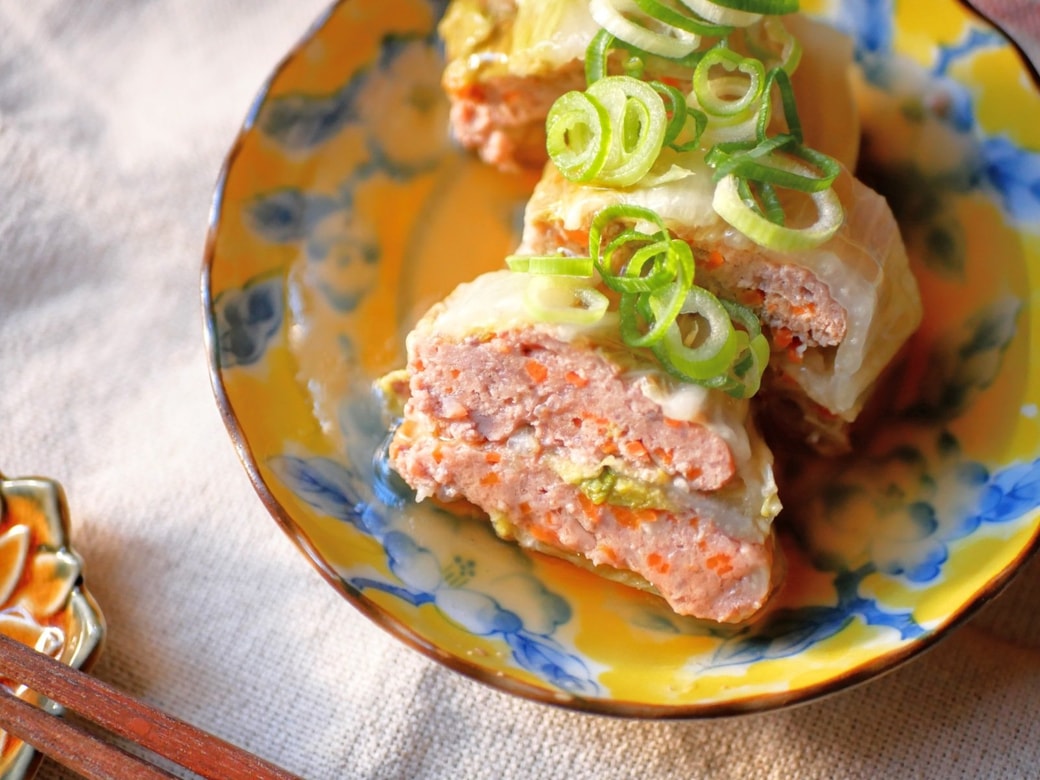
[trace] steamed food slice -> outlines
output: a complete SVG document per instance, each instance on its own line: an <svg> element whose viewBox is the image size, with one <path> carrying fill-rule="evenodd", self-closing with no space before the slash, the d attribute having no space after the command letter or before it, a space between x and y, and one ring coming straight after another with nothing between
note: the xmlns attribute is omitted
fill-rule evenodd
<svg viewBox="0 0 1040 780"><path fill-rule="evenodd" d="M697 263L696 282L721 297L741 302L756 313L771 344L770 368L763 380L768 402L775 408L794 406L776 421L822 451L847 448L849 424L857 418L879 377L921 321L921 301L895 220L884 198L845 172L833 185L846 216L834 236L818 247L796 251L779 251L758 245L731 227L712 207L715 184L703 158L694 153L682 158L683 176L669 181L644 183L625 189L589 187L566 180L550 163L527 205L522 243L518 254L587 253L590 225L599 211L622 203L656 211L672 233L691 245ZM792 220L798 220L797 207L789 211Z"/></svg>
<svg viewBox="0 0 1040 780"><path fill-rule="evenodd" d="M501 270L476 278L433 307L407 338L407 385L403 416L389 447L390 463L422 499L473 504L488 515L498 534L534 549L567 558L603 574L659 593L677 613L719 621L741 621L763 607L779 580L772 522L780 508L772 473L772 457L751 421L747 402L699 386L674 382L653 360L618 343L615 315L609 313L592 323L547 323L532 316L523 298L528 276Z"/></svg>
<svg viewBox="0 0 1040 780"><path fill-rule="evenodd" d="M439 27L449 61L441 79L451 104L451 124L454 136L464 147L476 150L485 161L504 169L539 168L547 161L545 121L555 100L570 90L582 90L586 85L584 62L587 48L600 28L586 0L452 0ZM861 129L852 87L853 45L846 35L800 14L787 14L779 21L798 42L801 52L791 78L797 95L806 143L852 169L856 167ZM658 61L649 63L647 68L687 92L694 69ZM762 35L762 26L778 21L765 19L751 27L751 35ZM616 73L622 67L615 58L611 70Z"/></svg>
<svg viewBox="0 0 1040 780"><path fill-rule="evenodd" d="M582 56L597 27L584 0L557 0L538 2L519 0L454 0L449 6L438 29L449 60L441 81L451 103L450 120L454 136L464 147L478 151L483 160L504 169L540 167L546 160L545 119L552 104L562 93L583 88L585 81Z"/></svg>

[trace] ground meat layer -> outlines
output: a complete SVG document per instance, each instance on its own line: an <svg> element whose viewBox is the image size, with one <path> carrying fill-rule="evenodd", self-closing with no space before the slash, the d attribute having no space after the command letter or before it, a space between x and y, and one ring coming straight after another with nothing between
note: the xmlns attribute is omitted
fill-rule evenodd
<svg viewBox="0 0 1040 780"><path fill-rule="evenodd" d="M749 617L764 604L775 584L772 537L740 539L724 532L706 510L713 500L725 500L725 492L740 489L732 453L724 439L706 425L669 419L639 388L638 381L596 350L559 341L533 329L451 340L432 332L409 340L409 399L389 451L391 464L420 495L446 502L465 500L495 518L506 518L514 536L522 541L637 575L663 596L677 613L719 621L739 621ZM570 467L592 470L603 463L650 485L654 500L619 503L598 500L576 481L562 476Z"/></svg>

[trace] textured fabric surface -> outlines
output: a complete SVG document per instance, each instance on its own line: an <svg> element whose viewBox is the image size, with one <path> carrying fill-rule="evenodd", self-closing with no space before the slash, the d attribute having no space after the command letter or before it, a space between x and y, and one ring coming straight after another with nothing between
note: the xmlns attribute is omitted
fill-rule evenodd
<svg viewBox="0 0 1040 780"><path fill-rule="evenodd" d="M1030 564L1001 596L929 652L885 677L824 700L769 714L700 722L632 722L571 713L515 699L454 674L388 637L335 593L275 525L253 491L226 434L209 387L199 299L199 275L211 192L225 153L265 75L323 9L325 0L108 0L0 0L0 467L7 476L48 475L65 484L71 506L74 542L86 561L87 578L108 619L111 634L95 674L129 692L308 778L746 778L1024 778L1040 776L1040 563ZM44 780L72 776L48 760L38 775ZM1018 2L1023 19L1037 21L1040 5Z"/></svg>

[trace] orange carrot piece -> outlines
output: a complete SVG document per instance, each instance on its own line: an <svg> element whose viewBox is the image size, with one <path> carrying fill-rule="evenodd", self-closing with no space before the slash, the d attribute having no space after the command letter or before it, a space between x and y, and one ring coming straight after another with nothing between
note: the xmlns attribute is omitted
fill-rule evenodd
<svg viewBox="0 0 1040 780"><path fill-rule="evenodd" d="M712 569L718 576L723 576L733 570L732 560L729 555L722 553L718 553L708 558L705 562L708 568Z"/></svg>
<svg viewBox="0 0 1040 780"><path fill-rule="evenodd" d="M570 384L578 388L584 388L589 384L589 380L583 376L574 371L568 371L565 375L565 380Z"/></svg>
<svg viewBox="0 0 1040 780"><path fill-rule="evenodd" d="M625 454L631 458L644 458L648 456L648 452L644 444L638 440L635 440L624 443Z"/></svg>
<svg viewBox="0 0 1040 780"><path fill-rule="evenodd" d="M791 330L785 327L778 327L773 329L772 333L774 345L781 349L784 349L791 345L794 340L794 335Z"/></svg>
<svg viewBox="0 0 1040 780"><path fill-rule="evenodd" d="M548 375L548 370L546 366L536 360L530 359L525 362L525 369L531 380L536 383L540 383L545 381Z"/></svg>
<svg viewBox="0 0 1040 780"><path fill-rule="evenodd" d="M719 267L725 263L725 258L723 254L716 250L712 250L704 263L704 267L708 269L714 269Z"/></svg>

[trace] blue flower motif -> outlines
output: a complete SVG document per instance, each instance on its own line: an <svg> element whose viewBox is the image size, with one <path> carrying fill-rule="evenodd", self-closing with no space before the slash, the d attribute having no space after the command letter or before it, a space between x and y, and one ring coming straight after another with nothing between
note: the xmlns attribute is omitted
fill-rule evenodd
<svg viewBox="0 0 1040 780"><path fill-rule="evenodd" d="M861 58L869 55L886 54L891 51L894 36L893 23L894 13L892 0L844 0L840 5L834 25L854 39L856 52Z"/></svg>
<svg viewBox="0 0 1040 780"><path fill-rule="evenodd" d="M966 37L960 41L950 45L939 45L938 50L938 55L932 70L937 75L946 75L953 64L963 59L970 58L983 49L1005 46L1006 42L1002 35L992 30L984 30L972 27L968 29Z"/></svg>
<svg viewBox="0 0 1040 780"><path fill-rule="evenodd" d="M838 634L852 622L858 620L864 624L893 629L904 640L915 638L925 634L925 628L916 622L909 611L892 611L882 608L875 599L862 596L859 590L864 579L877 571L871 564L853 571L847 570L839 572L833 581L837 597L834 606L814 606L780 610L768 616L763 622L752 627L745 627L722 641L705 670L794 656L813 646Z"/></svg>
<svg viewBox="0 0 1040 780"><path fill-rule="evenodd" d="M976 511L966 517L960 531L960 535L967 535L975 531L977 527L983 524L1000 524L1016 520L1025 514L1040 507L1040 458L1029 463L1016 464L994 475L986 481Z"/></svg>
<svg viewBox="0 0 1040 780"><path fill-rule="evenodd" d="M919 419L936 420L951 420L965 412L979 392L990 386L998 374L1007 349L1017 332L1019 317L1024 303L1020 299L1009 296L992 303L970 317L956 329L942 335L929 357L920 398L906 413Z"/></svg>
<svg viewBox="0 0 1040 780"><path fill-rule="evenodd" d="M332 459L317 457L303 458L295 456L285 455L269 459L268 464L283 482L292 488L299 497L314 508L325 514L364 530L363 518L368 505L362 499L358 489L359 479L353 470Z"/></svg>
<svg viewBox="0 0 1040 780"><path fill-rule="evenodd" d="M981 187L994 193L1010 217L1024 224L1040 224L1040 153L1019 147L1005 136L986 137L980 131L975 113L975 100L968 88L951 75L954 64L977 56L980 51L1009 45L998 32L969 26L963 39L937 47L935 60L930 69L926 90L917 96L922 114L916 121L924 121L924 113L945 124L952 132L971 140L975 148L968 155L960 155L962 176L934 182L921 175L918 184L945 186L953 191L964 191ZM892 0L846 0L839 5L831 22L854 39L856 57L868 81L894 96L909 97L908 89L924 89L924 84L913 88L907 83L910 65L893 55L894 15ZM940 237L955 237L946 224ZM885 190L885 194L898 197L897 190ZM943 251L955 249L948 241ZM936 204L942 199L933 197Z"/></svg>
<svg viewBox="0 0 1040 780"><path fill-rule="evenodd" d="M341 312L352 312L377 282L378 266L382 253L373 227L353 211L355 189L370 175L371 169L365 168L366 176L355 170L336 196L307 192L290 187L259 196L246 206L246 220L254 232L269 242L281 244L301 244L311 266L309 282L321 293L332 307Z"/></svg>
<svg viewBox="0 0 1040 780"><path fill-rule="evenodd" d="M437 37L389 36L383 40L379 61L366 75L365 81L357 96L359 119L367 135L372 162L393 178L404 179L433 168L441 159L449 143L448 103L440 82L444 61Z"/></svg>
<svg viewBox="0 0 1040 780"><path fill-rule="evenodd" d="M888 63L894 37L892 0L847 0L839 4L831 23L853 40L855 57L868 81L885 87L890 81L892 76Z"/></svg>
<svg viewBox="0 0 1040 780"><path fill-rule="evenodd" d="M381 542L387 564L397 583L370 576L348 576L344 583L355 591L378 590L415 606L433 605L446 617L476 636L500 639L509 649L516 664L561 689L579 695L595 695L600 689L584 662L552 637L558 627L571 619L571 610L567 602L522 570L491 578L483 576L477 584L478 564L457 554L445 561L415 539L407 523L396 524L393 517L363 497L368 491L364 480L354 469L329 458L285 455L268 460L273 471L299 498L322 513L344 521Z"/></svg>
<svg viewBox="0 0 1040 780"><path fill-rule="evenodd" d="M213 305L221 367L225 368L250 365L259 361L264 354L268 345L279 329L283 320L283 286L280 276L254 279L239 289L225 290L215 300Z"/></svg>
<svg viewBox="0 0 1040 780"><path fill-rule="evenodd" d="M997 192L1004 207L1012 217L1022 222L1040 226L1040 153L1023 149L1017 146L1005 136L994 136L981 141L981 155L986 183Z"/></svg>
<svg viewBox="0 0 1040 780"><path fill-rule="evenodd" d="M309 152L336 135L350 122L357 119L356 94L363 80L359 78L353 78L333 94L323 95L291 94L269 99L262 108L259 118L259 127L263 133L274 140L287 150L300 153Z"/></svg>
<svg viewBox="0 0 1040 780"><path fill-rule="evenodd" d="M306 251L312 284L336 311L347 313L355 310L378 282L378 265L383 255L372 225L356 216L349 204L345 208L315 226L307 236Z"/></svg>
<svg viewBox="0 0 1040 780"><path fill-rule="evenodd" d="M247 220L250 226L256 233L272 243L291 243L304 240L317 224L341 207L340 201L329 196L304 192L296 188L284 188L258 197L245 207Z"/></svg>

